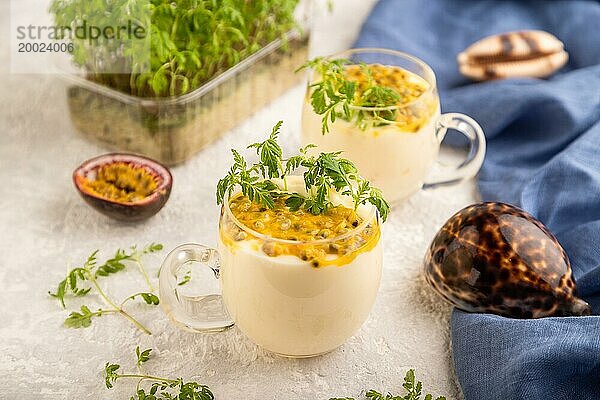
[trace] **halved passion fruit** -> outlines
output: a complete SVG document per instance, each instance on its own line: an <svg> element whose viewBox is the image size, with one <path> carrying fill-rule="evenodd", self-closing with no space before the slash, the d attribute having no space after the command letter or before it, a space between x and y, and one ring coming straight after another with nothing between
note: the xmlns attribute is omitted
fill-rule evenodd
<svg viewBox="0 0 600 400"><path fill-rule="evenodd" d="M87 203L100 212L112 218L125 221L139 221L150 217L157 213L164 205L168 199L172 188L172 175L166 167L154 160L134 154L118 153L110 153L87 160L76 169L73 174L73 181L80 194Z"/></svg>

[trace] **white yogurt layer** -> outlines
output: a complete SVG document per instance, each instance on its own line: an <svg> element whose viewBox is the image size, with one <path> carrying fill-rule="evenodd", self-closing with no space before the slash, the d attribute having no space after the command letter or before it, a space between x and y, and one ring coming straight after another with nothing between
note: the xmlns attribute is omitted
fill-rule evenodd
<svg viewBox="0 0 600 400"><path fill-rule="evenodd" d="M246 241L233 251L220 241L219 249L222 259L222 277L224 298L227 309L241 331L259 345L272 352L290 356L309 356L328 352L338 347L358 330L367 317L374 302L380 281L382 264L382 252L380 243L368 253L362 253L349 263L341 267L333 266L314 268L309 263L293 256L269 257L256 248L250 241Z"/></svg>

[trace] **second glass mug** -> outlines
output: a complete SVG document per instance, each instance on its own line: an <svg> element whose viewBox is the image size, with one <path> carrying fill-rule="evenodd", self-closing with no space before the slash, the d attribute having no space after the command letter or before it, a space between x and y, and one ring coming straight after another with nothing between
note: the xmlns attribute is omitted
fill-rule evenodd
<svg viewBox="0 0 600 400"><path fill-rule="evenodd" d="M379 287L382 267L382 252L380 240L380 223L376 209L370 205L361 207L363 222L348 232L331 238L306 242L278 239L254 231L234 217L227 199L222 208L219 223L218 250L199 244L184 244L174 249L166 258L161 268L159 290L164 311L175 324L186 330L197 332L217 332L227 329L235 323L242 332L254 342L267 350L286 357L310 357L326 353L338 347L357 331L366 319L372 307ZM362 241L338 259L344 265L329 265L315 266L313 262L289 255L272 256L270 249L276 246L299 246L287 248L286 254L349 243L365 235L371 229L369 240ZM213 293L202 295L185 295L177 282L177 276L194 262L208 267L220 283Z"/></svg>
<svg viewBox="0 0 600 400"><path fill-rule="evenodd" d="M375 48L363 48L344 51L324 58L329 59L345 59L350 61L349 65L374 64L389 67L398 67L413 74L426 85L426 89L420 96L406 104L383 107L367 107L349 106L353 112L395 112L399 115L416 115L420 121L407 131L399 124L386 121L365 129L338 117L334 122L329 121L329 132L322 133L322 116L315 113L310 102L312 83L319 79L312 70L309 79L309 84L303 106L302 125L302 144L317 144L320 151L344 151L344 156L352 160L361 172L376 187L380 188L388 201L396 202L405 198L422 188L426 189L458 183L476 175L484 160L486 144L483 130L472 118L460 113L440 114L439 100L434 72L425 62L411 55L394 50ZM438 163L437 170L431 170L438 158L440 145L449 129L454 129L466 137L471 147L465 161L456 168Z"/></svg>

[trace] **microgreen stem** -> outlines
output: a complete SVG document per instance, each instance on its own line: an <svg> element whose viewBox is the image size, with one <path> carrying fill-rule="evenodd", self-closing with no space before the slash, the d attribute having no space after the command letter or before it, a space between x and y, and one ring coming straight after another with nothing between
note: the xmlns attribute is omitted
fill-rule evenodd
<svg viewBox="0 0 600 400"><path fill-rule="evenodd" d="M151 331L150 331L143 325L128 313L121 309L122 310L118 310L122 315L128 319L136 326L145 333L149 335L152 335Z"/></svg>
<svg viewBox="0 0 600 400"><path fill-rule="evenodd" d="M144 266L139 258L134 258L135 262L138 266L138 267L146 282L151 292L152 292L156 291L151 282Z"/></svg>
<svg viewBox="0 0 600 400"><path fill-rule="evenodd" d="M106 304L112 307L116 310L120 310L120 308L107 296L98 283L94 275L91 271L88 270L88 277L87 277L90 282L94 287L98 293L102 298Z"/></svg>
<svg viewBox="0 0 600 400"><path fill-rule="evenodd" d="M146 334L151 335L152 333L143 325L120 307L115 304L105 293L97 282L97 281L93 273L89 270L87 270L88 274L88 279L105 302L105 303L113 308L113 310L105 310L105 312L112 311L117 312L121 314Z"/></svg>
<svg viewBox="0 0 600 400"><path fill-rule="evenodd" d="M100 316L106 314L110 314L119 313L119 310L114 310L110 309L106 310L104 309L99 309L98 311L91 313L91 316Z"/></svg>
<svg viewBox="0 0 600 400"><path fill-rule="evenodd" d="M175 383L179 381L177 380L164 378L150 375L138 374L118 374L114 377L119 378L138 378L142 380L153 380L161 382Z"/></svg>
<svg viewBox="0 0 600 400"><path fill-rule="evenodd" d="M122 301L119 308L121 308L122 309L125 303L130 300L134 299L135 297L147 292L139 292L134 294L133 294L126 298Z"/></svg>

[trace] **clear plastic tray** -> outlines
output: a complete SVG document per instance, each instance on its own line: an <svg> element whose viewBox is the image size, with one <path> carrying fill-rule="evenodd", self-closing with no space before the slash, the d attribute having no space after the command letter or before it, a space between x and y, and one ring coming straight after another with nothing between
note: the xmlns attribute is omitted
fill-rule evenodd
<svg viewBox="0 0 600 400"><path fill-rule="evenodd" d="M183 162L303 79L305 75L293 73L307 59L309 34L308 23L301 32L296 30L288 32L285 39L276 40L192 92L177 97L155 99L132 96L90 81L77 74L64 75L68 82L67 100L73 124L80 133L112 150L135 152L171 165Z"/></svg>

